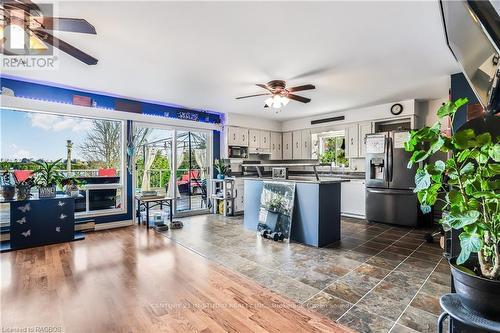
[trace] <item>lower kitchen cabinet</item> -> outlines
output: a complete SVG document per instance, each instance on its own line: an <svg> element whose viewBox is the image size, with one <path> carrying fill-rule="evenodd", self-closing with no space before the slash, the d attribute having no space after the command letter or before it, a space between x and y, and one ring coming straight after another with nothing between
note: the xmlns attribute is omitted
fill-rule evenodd
<svg viewBox="0 0 500 333"><path fill-rule="evenodd" d="M345 216L355 217L360 218L365 218L365 179L352 179L348 182L341 183L341 214Z"/></svg>
<svg viewBox="0 0 500 333"><path fill-rule="evenodd" d="M243 178L239 177L236 177L234 183L235 189L234 193L235 197L234 202L234 212L235 214L239 214L243 213L244 209L244 182Z"/></svg>

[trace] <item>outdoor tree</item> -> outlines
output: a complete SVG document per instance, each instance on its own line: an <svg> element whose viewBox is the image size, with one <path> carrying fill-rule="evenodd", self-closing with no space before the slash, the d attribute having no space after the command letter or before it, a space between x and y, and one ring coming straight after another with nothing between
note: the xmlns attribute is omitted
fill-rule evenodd
<svg viewBox="0 0 500 333"><path fill-rule="evenodd" d="M121 123L116 121L96 120L92 120L92 127L89 131L83 143L78 146L78 148L84 158L100 167L109 168L117 168L120 163L121 137Z"/></svg>

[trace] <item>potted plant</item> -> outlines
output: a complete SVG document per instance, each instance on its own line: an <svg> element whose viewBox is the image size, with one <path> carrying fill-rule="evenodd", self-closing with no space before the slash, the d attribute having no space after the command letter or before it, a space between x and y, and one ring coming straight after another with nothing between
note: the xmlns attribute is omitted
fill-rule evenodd
<svg viewBox="0 0 500 333"><path fill-rule="evenodd" d="M216 159L214 163L214 166L218 173L217 175L217 179L224 179L227 174L229 170L229 168L222 160L218 159Z"/></svg>
<svg viewBox="0 0 500 333"><path fill-rule="evenodd" d="M17 199L20 200L26 200L30 198L31 196L31 188L35 186L35 181L33 177L29 177L22 181L18 180L18 178L14 176L17 190Z"/></svg>
<svg viewBox="0 0 500 333"><path fill-rule="evenodd" d="M35 162L39 167L32 172L35 178L35 183L38 187L39 193L39 198L51 198L56 196L56 186L61 183L61 182L64 177L60 171L56 170L56 168L61 159L59 159L51 163L45 162Z"/></svg>
<svg viewBox="0 0 500 333"><path fill-rule="evenodd" d="M78 197L80 193L80 188L78 187L85 183L81 180L77 178L73 177L68 177L70 178L65 178L61 180L61 184L64 188L66 195L73 197Z"/></svg>
<svg viewBox="0 0 500 333"><path fill-rule="evenodd" d="M13 182L11 173L8 171L3 171L1 179L0 177L1 183L1 194L5 201L6 200L11 200L14 198L15 194L15 186Z"/></svg>
<svg viewBox="0 0 500 333"><path fill-rule="evenodd" d="M493 138L490 133L476 133L471 129L464 129L449 135L442 133L440 123L436 122L432 127L427 127L411 132L409 140L405 144L405 149L413 153L408 168L415 163L424 163L416 172L415 181L416 185L415 190L424 213L429 213L432 205L439 201L444 201L443 216L440 222L446 232L452 229L458 230L461 249L459 256L450 260L451 269L456 290L465 306L480 313L488 318L500 318L500 181L500 145L498 137ZM437 113L439 119L448 118L452 125L457 110L468 102L467 98L450 101L443 105ZM447 161L437 160L431 164L427 159L440 151L448 154Z"/></svg>

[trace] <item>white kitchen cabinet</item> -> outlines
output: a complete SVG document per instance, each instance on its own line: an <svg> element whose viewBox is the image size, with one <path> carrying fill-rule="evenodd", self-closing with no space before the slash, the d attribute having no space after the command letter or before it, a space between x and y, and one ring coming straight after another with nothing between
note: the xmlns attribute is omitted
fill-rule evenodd
<svg viewBox="0 0 500 333"><path fill-rule="evenodd" d="M235 197L234 202L234 210L235 214L239 213L243 213L244 209L244 182L243 178L239 177L237 177L233 179L235 179L234 186L235 186L234 193Z"/></svg>
<svg viewBox="0 0 500 333"><path fill-rule="evenodd" d="M359 157L365 157L366 155L366 135L370 134L372 131L372 127L371 122L366 122L368 123L360 123L359 126Z"/></svg>
<svg viewBox="0 0 500 333"><path fill-rule="evenodd" d="M301 133L301 159L311 159L311 134L310 130L302 130Z"/></svg>
<svg viewBox="0 0 500 333"><path fill-rule="evenodd" d="M359 156L359 134L358 123L350 125L346 128L345 134L346 140L346 157L349 158L355 158Z"/></svg>
<svg viewBox="0 0 500 333"><path fill-rule="evenodd" d="M252 148L256 148L256 149L260 148L260 145L261 131L253 129L250 129L249 132L249 147Z"/></svg>
<svg viewBox="0 0 500 333"><path fill-rule="evenodd" d="M341 214L347 216L361 218L365 218L365 179L352 179L348 182L341 183Z"/></svg>
<svg viewBox="0 0 500 333"><path fill-rule="evenodd" d="M260 131L260 148L264 150L270 151L271 147L271 133L268 131Z"/></svg>
<svg viewBox="0 0 500 333"><path fill-rule="evenodd" d="M296 131L292 132L293 145L292 150L292 157L294 160L301 159L302 157L302 132L300 131Z"/></svg>
<svg viewBox="0 0 500 333"><path fill-rule="evenodd" d="M282 144L282 134L277 132L272 132L270 133L271 147L271 152L270 159L273 160L279 160L283 159Z"/></svg>
<svg viewBox="0 0 500 333"><path fill-rule="evenodd" d="M249 143L249 132L247 128L239 128L238 134L239 132L239 138L240 146L244 147L248 147Z"/></svg>
<svg viewBox="0 0 500 333"><path fill-rule="evenodd" d="M227 128L226 126L227 132L227 142L228 146L237 146L238 144L238 140L239 136L238 129L237 127L228 126Z"/></svg>
<svg viewBox="0 0 500 333"><path fill-rule="evenodd" d="M292 132L284 132L282 136L282 156L283 160L289 160L293 159L293 139Z"/></svg>

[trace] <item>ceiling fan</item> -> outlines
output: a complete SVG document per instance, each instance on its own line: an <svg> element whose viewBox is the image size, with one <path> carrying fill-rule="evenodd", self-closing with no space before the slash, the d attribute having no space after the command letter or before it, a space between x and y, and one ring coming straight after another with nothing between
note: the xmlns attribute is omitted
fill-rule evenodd
<svg viewBox="0 0 500 333"><path fill-rule="evenodd" d="M266 93L255 94L246 96L237 97L236 99L240 99L259 96L271 96L265 100L264 108L270 107L276 108L280 108L288 104L289 100L293 100L304 103L309 103L312 99L293 94L294 92L315 89L315 85L309 84L303 85L290 88L286 88L286 82L283 80L273 80L265 84L255 84L258 86L266 90Z"/></svg>
<svg viewBox="0 0 500 333"><path fill-rule="evenodd" d="M34 45L39 49L47 48L46 44L51 45L81 61L88 65L96 65L99 60L84 52L64 41L57 38L47 31L55 30L89 34L96 34L95 27L84 19L51 17L44 16L40 7L36 4L29 0L0 0L0 31L2 34L0 41L1 50L4 55L24 55L23 51L19 52L12 48L8 50L4 44L7 39L5 36L5 28L10 26L11 32L16 30L29 35L30 47Z"/></svg>

